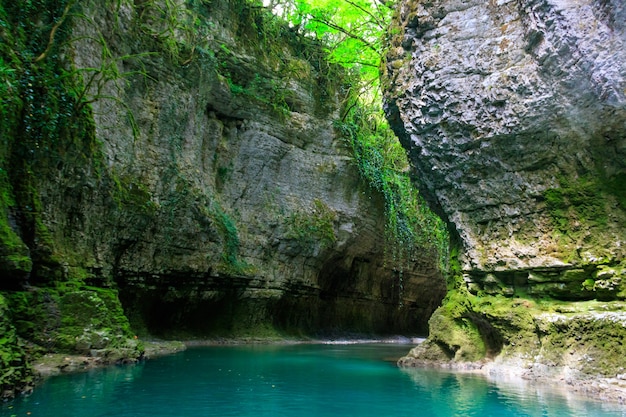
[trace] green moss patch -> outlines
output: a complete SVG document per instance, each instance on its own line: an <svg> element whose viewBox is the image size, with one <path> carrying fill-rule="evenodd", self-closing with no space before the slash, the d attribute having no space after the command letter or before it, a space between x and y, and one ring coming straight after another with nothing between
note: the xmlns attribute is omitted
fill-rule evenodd
<svg viewBox="0 0 626 417"><path fill-rule="evenodd" d="M123 310L116 290L108 288L85 287L77 285L55 288L34 288L28 291L17 291L4 294L8 300L12 313L16 331L20 337L31 341L46 351L66 353L95 354L104 356L119 355L128 358L137 358L141 353L141 345L135 338Z"/></svg>
<svg viewBox="0 0 626 417"><path fill-rule="evenodd" d="M626 318L619 312L587 312L567 315L546 315L537 319L537 327L540 334L542 343L540 354L543 361L557 365L565 365L577 367L583 372L593 375L599 375L613 378L624 370L623 358L626 354L626 346L623 342L626 338ZM575 365L570 363L573 357L576 361Z"/></svg>
<svg viewBox="0 0 626 417"><path fill-rule="evenodd" d="M32 262L28 248L9 223L9 218L10 210L15 207L15 203L11 193L11 189L6 171L0 168L0 271L5 279L8 276L15 275L22 276L30 272L32 268Z"/></svg>
<svg viewBox="0 0 626 417"><path fill-rule="evenodd" d="M460 283L455 289L450 290L442 305L431 318L429 339L424 348L415 350L409 357L419 362L442 362L441 353L445 353L447 360L462 361L479 361L483 358L498 355L529 359L529 365L539 363L549 366L566 366L587 374L614 377L624 369L623 359L626 354L626 316L623 302L594 300L584 301L561 301L549 298L491 296L484 293L475 295L468 293ZM599 267L592 277L582 281L589 291L599 292L605 287L617 291L613 286L621 288L622 266ZM586 275L578 270L573 270L569 277L577 286ZM458 276L454 279L458 281L462 278Z"/></svg>
<svg viewBox="0 0 626 417"><path fill-rule="evenodd" d="M607 213L605 208L606 200L606 196L602 186L595 178L589 177L581 177L574 180L565 179L565 178L560 179L560 188L549 189L544 192L544 197L555 226L559 230L563 232L570 232L577 222L593 226L605 226L607 222Z"/></svg>
<svg viewBox="0 0 626 417"><path fill-rule="evenodd" d="M626 218L626 174L620 173L612 176L592 175L591 174L569 178L559 178L559 186L545 191L543 196L545 200L547 212L552 225L555 256L568 263L587 265L613 262L623 257L612 243L623 234L622 228Z"/></svg>
<svg viewBox="0 0 626 417"><path fill-rule="evenodd" d="M286 238L296 239L306 244L318 244L322 247L330 247L335 243L337 239L334 226L337 219L337 214L319 199L315 199L310 210L306 211L297 211L287 218L286 222L288 227Z"/></svg>

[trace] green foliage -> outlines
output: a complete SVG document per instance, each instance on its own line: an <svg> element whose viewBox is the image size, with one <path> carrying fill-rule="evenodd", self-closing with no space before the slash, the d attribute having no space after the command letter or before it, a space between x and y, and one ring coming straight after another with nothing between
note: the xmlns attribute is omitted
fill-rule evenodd
<svg viewBox="0 0 626 417"><path fill-rule="evenodd" d="M23 343L18 336L10 320L11 316L9 306L2 293L0 295L0 392L4 394L8 391L16 388L20 389L32 384L33 380L33 372L31 367L27 361L27 353Z"/></svg>
<svg viewBox="0 0 626 417"><path fill-rule="evenodd" d="M201 209L205 215L209 218L214 226L216 226L221 238L222 246L221 263L217 266L219 271L226 274L235 276L248 275L253 274L255 270L254 266L250 265L239 257L240 243L238 231L234 221L224 210L217 200L213 200L206 206L202 206Z"/></svg>
<svg viewBox="0 0 626 417"><path fill-rule="evenodd" d="M187 65L193 60L197 50L205 49L209 32L212 28L206 23L206 19L202 19L199 10L204 1L193 1L189 2L173 0L146 0L139 2L135 2L139 29L143 34L158 42L171 61L180 65Z"/></svg>
<svg viewBox="0 0 626 417"><path fill-rule="evenodd" d="M433 250L438 255L442 269L446 266L449 239L446 227L442 220L431 211L412 183L409 174L410 170L405 151L395 137L379 109L355 104L342 122L337 125L341 133L347 137L354 153L355 160L362 176L373 189L381 193L384 198L387 222L386 227L387 242L392 248L394 258L400 263L410 261L419 247Z"/></svg>
<svg viewBox="0 0 626 417"><path fill-rule="evenodd" d="M393 11L392 3L363 0L277 0L266 2L269 8L289 22L291 26L304 36L314 36L322 41L328 51L328 60L333 63L339 64L352 71L367 84L378 84L378 69L384 49L383 35L388 27Z"/></svg>
<svg viewBox="0 0 626 417"><path fill-rule="evenodd" d="M226 214L220 205L215 201L208 213L209 217L213 219L221 235L223 243L223 252L222 254L223 268L227 271L234 274L240 274L244 272L247 266L238 259L238 254L240 246L240 242L236 226L232 219Z"/></svg>
<svg viewBox="0 0 626 417"><path fill-rule="evenodd" d="M287 220L288 231L286 236L303 242L309 244L314 244L318 243L323 247L330 247L335 243L337 239L334 228L334 224L337 220L337 214L323 202L319 199L315 199L312 204L311 210L307 211L298 211L290 215Z"/></svg>
<svg viewBox="0 0 626 417"><path fill-rule="evenodd" d="M459 249L457 245L450 244L449 247L448 264L446 282L447 287L448 291L461 288L466 286L462 276L462 268L461 264L459 260Z"/></svg>

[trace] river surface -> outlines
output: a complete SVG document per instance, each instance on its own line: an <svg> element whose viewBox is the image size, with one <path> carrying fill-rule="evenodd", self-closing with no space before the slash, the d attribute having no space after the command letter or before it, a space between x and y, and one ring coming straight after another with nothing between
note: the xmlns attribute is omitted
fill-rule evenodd
<svg viewBox="0 0 626 417"><path fill-rule="evenodd" d="M588 400L520 382L491 382L480 376L428 370L400 370L395 365L395 360L410 350L408 345L380 344L296 344L292 345L256 345L192 348L174 355L155 359L136 365L113 367L83 373L50 378L31 395L0 405L0 416L91 417L221 416L288 417L331 416L421 417L474 416L626 416L626 409L617 405Z"/></svg>

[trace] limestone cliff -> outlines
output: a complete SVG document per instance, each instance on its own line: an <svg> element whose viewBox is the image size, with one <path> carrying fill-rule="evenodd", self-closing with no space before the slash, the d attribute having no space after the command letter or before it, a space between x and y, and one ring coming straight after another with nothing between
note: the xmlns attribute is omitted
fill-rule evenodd
<svg viewBox="0 0 626 417"><path fill-rule="evenodd" d="M624 306L602 302L626 298L624 269L626 216L626 9L621 1L434 1L402 1L392 29L384 76L387 115L411 156L424 193L457 233L460 249L460 263L453 293L431 321L431 340L447 352L442 356L468 360L530 343L540 363L569 364L566 356L586 352L591 358L585 366L578 362L575 368L612 373L602 357L621 354L619 349L599 341L602 337L612 340L625 332L620 322ZM553 305L554 300L570 301L600 299L600 305ZM576 331L597 333L598 340L593 343L574 338ZM615 317L589 313L588 310L615 310ZM452 335L458 326L473 330ZM554 317L554 310L567 314Z"/></svg>
<svg viewBox="0 0 626 417"><path fill-rule="evenodd" d="M349 145L335 129L346 94L341 70L326 63L321 46L312 40L299 38L285 25L271 18L262 8L243 1L187 1L49 2L36 0L18 3L2 2L1 88L7 99L2 102L1 205L0 285L18 335L49 351L77 351L93 355L124 355L125 349L141 350L132 333L189 336L275 335L280 331L302 334L330 332L418 332L426 329L426 320L444 295L445 287L435 254L425 251L409 265L394 265L384 247L384 202L360 177Z"/></svg>
<svg viewBox="0 0 626 417"><path fill-rule="evenodd" d="M360 179L349 148L332 125L340 116L343 97L340 70L326 65L320 45L299 38L264 11L244 3L218 2L185 5L181 2L176 13L195 16L194 26L174 30L174 36L204 36L200 39L178 40L178 49L154 38L162 30L149 7L122 6L115 21L107 9L91 6L89 13L100 28L110 24L108 44L120 57L162 48L162 54L140 60L144 73L131 78L126 86L105 86L128 106L106 99L93 103L96 136L102 140L105 163L133 197L138 210L112 213L88 202L80 212L92 211L92 218L108 218L110 229L90 234L93 268L109 271L122 290L122 298L131 313L143 319L148 329L182 328L226 334L265 325L302 332L339 331L388 332L420 329L442 294L443 284L434 259L426 254L424 259L402 271L385 260L382 201ZM101 56L92 53L93 43L76 44L76 64L80 67L102 66ZM149 33L138 47L127 40L137 36L137 30ZM71 228L78 248L84 244L85 232ZM136 133L130 124L120 123L130 110L136 124ZM75 29L77 37L89 27ZM55 212L68 213L68 206Z"/></svg>
<svg viewBox="0 0 626 417"><path fill-rule="evenodd" d="M626 65L624 54L626 12L620 2L562 2L547 1L467 1L403 2L397 22L400 31L393 38L386 67L387 110L397 132L411 152L423 186L460 235L463 246L465 271L476 273L552 267L560 270L572 265L619 262L624 256L626 119Z"/></svg>

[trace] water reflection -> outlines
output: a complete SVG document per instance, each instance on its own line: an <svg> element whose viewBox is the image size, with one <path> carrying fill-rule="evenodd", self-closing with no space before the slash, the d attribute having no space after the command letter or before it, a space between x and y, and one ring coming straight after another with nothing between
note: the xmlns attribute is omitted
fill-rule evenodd
<svg viewBox="0 0 626 417"><path fill-rule="evenodd" d="M441 405L433 412L432 416L473 416L504 415L527 416L594 416L603 415L626 416L623 405L597 401L593 401L588 398L550 386L525 380L519 377L495 376L485 376L477 374L455 372L442 370L413 369L402 369L403 373L411 379L420 395L428 396L429 402Z"/></svg>
<svg viewBox="0 0 626 417"><path fill-rule="evenodd" d="M83 416L96 416L100 414L101 404L109 399L122 386L132 385L143 373L144 364L133 364L135 365L115 366L68 375L55 376L36 389L34 395L17 398L14 403L6 403L0 410L0 416L50 416L55 415L53 410L67 410L69 416L74 409L79 408Z"/></svg>

